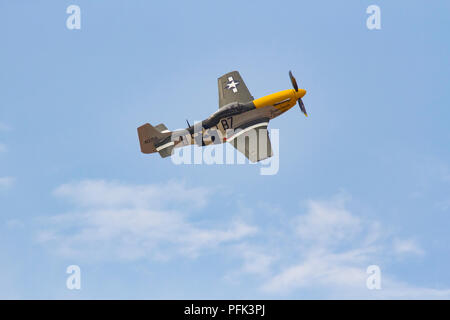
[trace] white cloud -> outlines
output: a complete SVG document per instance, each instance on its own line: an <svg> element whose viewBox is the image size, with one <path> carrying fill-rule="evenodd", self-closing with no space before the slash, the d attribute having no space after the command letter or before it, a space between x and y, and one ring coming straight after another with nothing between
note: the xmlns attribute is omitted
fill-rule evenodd
<svg viewBox="0 0 450 320"><path fill-rule="evenodd" d="M288 267L277 274L264 284L263 289L268 292L275 292L279 293L288 292L297 288L316 286L329 286L356 287L365 283L366 275L363 268L358 267L358 262L361 258L365 259L367 257L361 256L365 252L350 252L340 254L334 254L326 252L321 252L317 254L312 254L301 262Z"/></svg>
<svg viewBox="0 0 450 320"><path fill-rule="evenodd" d="M309 211L304 215L300 215L297 220L297 235L303 240L321 243L323 245L337 243L350 239L356 234L361 232L362 224L359 218L351 214L344 206L344 200L340 195L339 197L329 202L311 201L308 202Z"/></svg>
<svg viewBox="0 0 450 320"><path fill-rule="evenodd" d="M244 273L256 274L263 276L270 274L271 268L274 262L278 259L275 255L271 254L265 253L263 249L256 246L252 246L247 244L240 244L233 249L240 254L239 255L243 260L243 265L240 271Z"/></svg>
<svg viewBox="0 0 450 320"><path fill-rule="evenodd" d="M267 292L278 293L288 293L295 289L316 286L331 286L356 287L365 285L366 276L365 272L368 265L374 263L375 254L379 249L375 243L380 237L376 224L364 221L350 212L345 206L348 197L340 194L331 200L325 201L307 201L307 212L294 218L294 226L296 233L292 234L293 242L297 240L298 244L296 261L288 265L279 266L280 270L267 280L262 289Z"/></svg>
<svg viewBox="0 0 450 320"><path fill-rule="evenodd" d="M331 298L410 298L414 299L429 298L450 298L450 290L418 287L404 283L385 273L383 269L383 264L399 256L424 255L424 250L412 239L393 239L381 224L356 215L347 208L348 196L339 194L330 200L322 201L308 201L306 213L295 216L293 223L280 232L284 235L278 238L263 228L259 234L271 240L264 251L259 253L267 263L262 265L256 257L253 264L244 254L242 273L253 273L259 276L264 275L261 290L270 296L322 290L321 296ZM367 277L366 268L373 264L380 265L382 272L382 290L369 290L366 286Z"/></svg>
<svg viewBox="0 0 450 320"><path fill-rule="evenodd" d="M394 251L399 254L409 254L422 255L425 253L424 251L414 239L395 239L393 244L394 248Z"/></svg>
<svg viewBox="0 0 450 320"><path fill-rule="evenodd" d="M88 180L80 182L62 185L55 190L54 195L66 198L79 208L72 212L44 219L45 224L51 227L43 229L38 235L38 240L52 247L58 253L65 256L95 259L118 259L131 260L144 258L159 259L168 259L175 255L194 257L204 250L215 248L220 245L233 242L254 234L258 230L237 219L231 221L224 227L219 228L211 226L205 221L195 223L190 221L189 212L206 204L211 191L201 188L188 188L183 183L173 182L161 185L128 185L100 180Z"/></svg>
<svg viewBox="0 0 450 320"><path fill-rule="evenodd" d="M415 240L393 237L381 223L367 219L349 209L349 196L340 194L326 201L307 200L305 212L292 216L283 211L265 215L263 208L258 209L257 223L251 225L235 217L224 223L207 217L199 218L195 211L206 206L214 191L198 188L191 188L182 183L172 182L161 185L132 185L101 180L88 180L63 185L54 190L54 195L73 203L74 209L70 212L43 219L44 226L38 236L38 240L57 253L72 259L85 258L91 261L112 259L130 261L138 259L151 259L166 260L175 257L193 257L210 252L237 255L241 268L227 271L224 278L233 282L247 281L253 275L258 278L259 290L270 297L274 297L305 292L321 292L320 298L386 298L401 299L450 298L450 290L421 287L403 282L385 271L383 266L399 257L409 258L426 253ZM380 265L382 274L382 290L369 290L366 286L366 267L373 264ZM251 214L246 212L246 220L251 219ZM280 216L284 222L280 224Z"/></svg>
<svg viewBox="0 0 450 320"><path fill-rule="evenodd" d="M0 177L0 188L8 188L12 186L15 180L13 177Z"/></svg>
<svg viewBox="0 0 450 320"><path fill-rule="evenodd" d="M168 205L172 202L177 203L185 203L189 205L188 207L200 207L205 205L212 191L205 188L188 188L182 183L172 181L162 185L128 185L112 181L96 180L85 180L80 182L61 185L54 192L55 196L63 197L80 207L93 208L127 208L131 207L136 208L147 208L164 207Z"/></svg>
<svg viewBox="0 0 450 320"><path fill-rule="evenodd" d="M387 275L382 277L382 290L375 290L368 292L360 292L359 295L365 298L388 299L450 299L450 289L436 289L416 286L399 281Z"/></svg>

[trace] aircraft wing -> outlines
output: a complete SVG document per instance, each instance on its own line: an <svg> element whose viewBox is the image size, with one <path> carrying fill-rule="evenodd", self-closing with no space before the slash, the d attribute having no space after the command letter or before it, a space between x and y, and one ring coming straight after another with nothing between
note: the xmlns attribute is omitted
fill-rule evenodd
<svg viewBox="0 0 450 320"><path fill-rule="evenodd" d="M270 157L273 155L269 136L267 128L269 119L265 118L254 120L242 125L235 129L234 134L225 140L234 146L237 150L243 154L252 162L257 162Z"/></svg>
<svg viewBox="0 0 450 320"><path fill-rule="evenodd" d="M220 108L230 103L236 102L245 103L254 100L238 71L233 71L218 78L219 104L219 108Z"/></svg>

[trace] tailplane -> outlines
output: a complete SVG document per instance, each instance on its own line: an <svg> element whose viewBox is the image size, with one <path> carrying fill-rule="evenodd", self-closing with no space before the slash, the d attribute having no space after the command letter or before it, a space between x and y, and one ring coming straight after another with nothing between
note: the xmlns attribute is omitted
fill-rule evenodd
<svg viewBox="0 0 450 320"><path fill-rule="evenodd" d="M166 157L171 155L171 149L169 154L167 154L167 150L169 145L173 147L173 143L171 140L171 133L164 124L160 124L155 127L147 123L137 129L140 143L141 152L147 154L157 152L159 152L162 157Z"/></svg>

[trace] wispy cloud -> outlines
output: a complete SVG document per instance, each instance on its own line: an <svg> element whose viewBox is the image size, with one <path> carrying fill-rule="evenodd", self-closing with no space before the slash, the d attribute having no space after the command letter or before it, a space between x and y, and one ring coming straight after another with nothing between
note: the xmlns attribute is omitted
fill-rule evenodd
<svg viewBox="0 0 450 320"><path fill-rule="evenodd" d="M416 240L412 239L395 239L393 244L394 250L397 253L402 254L406 254L423 255L424 251L417 242Z"/></svg>
<svg viewBox="0 0 450 320"><path fill-rule="evenodd" d="M416 255L420 256L425 253L416 241L409 239L393 238L379 222L363 218L350 211L347 207L349 195L339 194L328 200L311 200L306 203L306 212L295 216L277 235L262 228L258 236L263 236L270 240L263 251L260 250L265 246L259 246L258 258L250 259L248 254L243 254L242 274L253 273L259 277L263 276L261 290L270 295L287 295L308 290L315 291L322 290L322 297L339 298L450 298L450 290L443 290L419 287L401 282L391 275L384 273L383 264L397 257ZM367 267L372 264L381 265L383 290L370 290L366 288Z"/></svg>
<svg viewBox="0 0 450 320"><path fill-rule="evenodd" d="M0 188L8 188L12 186L14 184L15 180L13 177L0 177Z"/></svg>
<svg viewBox="0 0 450 320"><path fill-rule="evenodd" d="M308 200L306 213L295 216L291 225L292 229L289 242L298 242L295 251L285 252L288 256L283 259L271 277L267 279L262 288L265 292L280 293L288 293L296 289L315 286L354 287L365 287L366 267L378 261L376 254L380 250L378 241L380 236L376 223L366 221L351 213L345 206L349 196L344 194L339 194L330 200L319 201ZM282 261L292 261L287 264ZM289 234L289 229L284 232Z"/></svg>
<svg viewBox="0 0 450 320"><path fill-rule="evenodd" d="M204 206L213 190L204 188L189 188L183 183L172 181L165 184L131 185L121 183L113 181L97 180L85 180L80 182L61 185L54 191L54 195L64 198L79 207L92 208L138 208L142 209L153 208L151 209L166 207L174 203L178 204L183 203L190 209Z"/></svg>
<svg viewBox="0 0 450 320"><path fill-rule="evenodd" d="M37 240L58 254L73 259L133 261L139 259L171 260L175 257L185 257L194 258L200 255L219 252L237 257L238 266L225 272L224 278L231 281L246 281L253 276L257 277L260 285L255 289L271 297L284 296L306 291L322 291L321 298L450 298L450 290L428 288L405 283L383 270L383 265L400 257L407 259L424 256L425 250L414 240L395 237L380 223L356 214L349 209L350 195L340 193L328 200L307 200L304 212L291 215L280 209L276 215L269 213L264 217L263 208L259 208L257 222L251 223L251 214L245 213L246 221L235 217L221 223L207 217L199 218L198 210L207 211L208 199L214 195L215 190L188 187L183 183L174 181L166 184L133 185L101 180L86 180L80 182L65 184L55 189L54 195L71 203L72 211L42 219L43 224ZM373 264L380 265L382 272L382 290L370 290L366 288L367 267ZM287 221L280 224L280 217Z"/></svg>
<svg viewBox="0 0 450 320"><path fill-rule="evenodd" d="M251 235L257 231L256 227L250 226L238 219L232 220L225 226L218 228L205 221L195 222L190 221L190 212L205 205L211 191L203 188L189 188L184 183L175 182L159 185L130 185L100 180L87 180L81 182L62 185L55 190L55 195L66 199L74 204L76 208L73 212L57 215L44 220L46 225L51 227L42 230L37 237L40 242L50 246L58 253L65 256L94 259L115 259L132 260L144 258L157 259L168 259L176 255L195 257L204 250L212 249L222 244L231 243Z"/></svg>
<svg viewBox="0 0 450 320"><path fill-rule="evenodd" d="M240 272L252 274L256 274L261 276L265 276L270 275L273 264L278 258L276 254L272 253L267 253L261 248L257 246L253 246L248 244L242 243L234 247L234 251L242 258L243 264Z"/></svg>
<svg viewBox="0 0 450 320"><path fill-rule="evenodd" d="M324 246L329 245L351 239L363 229L362 222L357 216L352 214L344 207L345 198L341 195L330 202L320 201L307 201L308 211L306 214L298 216L296 223L296 230L298 237L304 241L310 241L314 243L319 243Z"/></svg>

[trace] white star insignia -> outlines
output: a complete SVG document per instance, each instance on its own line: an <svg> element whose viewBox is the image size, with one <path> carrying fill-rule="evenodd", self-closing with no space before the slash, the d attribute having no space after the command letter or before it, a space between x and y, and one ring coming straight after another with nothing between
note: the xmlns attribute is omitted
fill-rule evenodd
<svg viewBox="0 0 450 320"><path fill-rule="evenodd" d="M238 81L233 81L235 80L231 77L228 77L228 83L226 84L226 88L233 91L235 94L238 90L237 89L237 84L238 86L240 82Z"/></svg>

